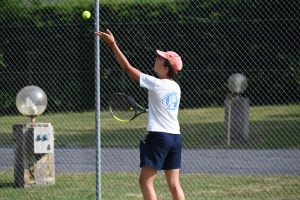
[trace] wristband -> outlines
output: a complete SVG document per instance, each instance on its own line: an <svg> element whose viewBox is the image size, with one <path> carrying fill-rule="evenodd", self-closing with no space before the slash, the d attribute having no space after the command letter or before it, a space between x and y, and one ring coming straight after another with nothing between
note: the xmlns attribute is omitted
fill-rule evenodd
<svg viewBox="0 0 300 200"><path fill-rule="evenodd" d="M112 47L116 42L117 41L112 41L114 42L109 43L109 47Z"/></svg>

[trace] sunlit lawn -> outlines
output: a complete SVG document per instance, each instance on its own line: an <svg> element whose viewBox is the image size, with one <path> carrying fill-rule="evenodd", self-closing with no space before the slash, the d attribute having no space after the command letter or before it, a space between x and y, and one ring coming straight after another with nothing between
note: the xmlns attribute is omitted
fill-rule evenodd
<svg viewBox="0 0 300 200"><path fill-rule="evenodd" d="M251 175L220 175L198 174L181 174L181 182L187 199L300 199L300 176L280 175L273 176ZM232 144L231 148L299 148L300 118L300 105L250 107L250 141L245 144ZM0 171L0 200L15 199L95 199L96 193L96 179L95 173L56 173L56 183L52 186L43 186L34 188L20 189L13 188L13 171ZM224 108L220 107L186 110L180 110L180 118L181 130L184 140L184 147L211 148L227 148L224 129ZM48 122L52 124L55 130L55 145L78 146L95 146L95 112L86 112L78 113L67 113L45 114L37 118L38 122ZM145 129L147 122L147 115L141 116L129 123L122 123L113 119L108 112L101 112L101 143L103 147L113 146L126 147L137 147L139 138L147 133ZM138 173L102 173L101 178L101 185L102 199L142 199L138 183ZM21 116L6 116L0 118L0 144L7 145L12 145L12 125L29 122L28 118ZM158 199L171 199L163 174L159 173L155 183Z"/></svg>
<svg viewBox="0 0 300 200"><path fill-rule="evenodd" d="M241 147L250 148L300 148L300 104L294 104L296 105L251 107L249 116L250 120L249 135L249 142L244 144L238 143L232 143L231 148ZM183 142L185 148L221 148L226 147L226 134L224 122L224 107L214 107L212 108L190 109L180 110L179 117ZM72 112L68 113L45 114L37 118L37 122L47 122L53 125L55 132L55 144L66 146L95 146L95 116L94 112ZM140 116L133 121L128 123L122 123L113 119L107 111L103 111L100 118L101 138L101 145L104 147L118 146L119 147L138 147L139 138L146 134L147 118L146 114ZM18 116L8 116L0 117L0 144L12 144L12 124L25 123L29 122L29 119L20 115Z"/></svg>
<svg viewBox="0 0 300 200"><path fill-rule="evenodd" d="M300 176L288 176L284 175L280 176L240 175L214 175L192 174L181 174L181 184L185 193L186 199L276 199L300 199ZM49 199L83 199L87 200L92 199L96 199L96 179L95 173L81 173L75 174L71 173L59 174L56 175L56 181L55 185L49 186L41 186L33 188L19 189L13 188L13 171L7 171L5 172L0 172L0 200L13 199L28 199L32 200ZM102 199L116 200L123 199L142 199L141 192L138 183L138 173L103 173L101 177L101 187ZM164 174L158 173L155 183L155 188L157 193L158 199L170 200L172 199L166 185Z"/></svg>

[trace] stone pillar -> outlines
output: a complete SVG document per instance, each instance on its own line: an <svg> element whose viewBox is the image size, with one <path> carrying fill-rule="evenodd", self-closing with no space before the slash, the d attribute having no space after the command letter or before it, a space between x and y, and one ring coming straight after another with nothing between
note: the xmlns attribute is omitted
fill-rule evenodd
<svg viewBox="0 0 300 200"><path fill-rule="evenodd" d="M225 130L226 138L230 145L230 140L235 141L244 142L248 140L249 136L249 99L247 98L238 97L235 97L231 98L226 98L225 103Z"/></svg>
<svg viewBox="0 0 300 200"><path fill-rule="evenodd" d="M52 125L49 123L26 123L24 124L19 124L13 125L14 156L14 186L19 188L30 187L38 185L48 185L55 184L55 175L54 152L54 131Z"/></svg>

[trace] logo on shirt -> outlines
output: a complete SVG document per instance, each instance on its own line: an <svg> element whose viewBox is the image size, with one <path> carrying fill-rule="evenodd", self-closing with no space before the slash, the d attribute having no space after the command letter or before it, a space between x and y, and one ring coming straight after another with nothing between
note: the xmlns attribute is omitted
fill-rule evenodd
<svg viewBox="0 0 300 200"><path fill-rule="evenodd" d="M177 96L177 93L173 92L171 93L166 94L166 96L164 98L168 110L176 110L178 108L179 104L179 100Z"/></svg>

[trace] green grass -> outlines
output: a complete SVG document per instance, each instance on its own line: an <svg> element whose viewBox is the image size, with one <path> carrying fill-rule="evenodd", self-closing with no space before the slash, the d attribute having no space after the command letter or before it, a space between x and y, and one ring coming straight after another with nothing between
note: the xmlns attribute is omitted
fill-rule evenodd
<svg viewBox="0 0 300 200"><path fill-rule="evenodd" d="M300 104L293 104L295 105L251 107L250 112L249 142L245 143L233 143L229 148L272 148L279 149L300 148ZM180 110L179 115L181 130L183 137L183 146L186 148L227 148L226 141L226 132L224 126L224 107L215 107L213 108L191 109ZM55 144L63 146L95 146L95 116L94 112L83 112L81 113L71 112L69 113L45 114L37 118L37 122L48 122L53 125L55 132ZM139 139L146 134L147 119L147 115L142 115L130 123L122 123L113 119L108 112L101 112L101 145L104 147L138 147ZM6 116L0 118L0 144L12 144L12 124L26 123L30 120L23 116Z"/></svg>
<svg viewBox="0 0 300 200"><path fill-rule="evenodd" d="M273 176L223 175L181 174L181 184L185 193L186 199L276 199L300 199L300 176ZM15 199L28 199L32 200L49 199L54 199L58 200L63 199L83 199L87 200L91 199L95 199L96 193L96 186L95 173L65 174L56 174L56 184L49 186L42 186L31 188L25 188L21 189L13 188L13 171L7 171L5 172L0 172L0 200ZM143 199L138 184L138 173L103 173L101 179L101 183L102 199L116 200L123 199ZM170 194L167 188L165 178L162 173L158 173L155 183L155 188L159 199L171 200Z"/></svg>
<svg viewBox="0 0 300 200"><path fill-rule="evenodd" d="M283 175L270 176L252 175L218 175L196 174L181 174L181 182L187 199L300 199L300 177ZM231 148L299 148L300 142L300 105L250 107L250 142L245 144L233 144ZM75 173L56 174L56 184L51 186L42 186L34 188L20 189L13 188L13 171L8 171L0 172L0 200L13 199L42 199L41 195L45 199L95 199L96 187L95 173ZM184 147L211 148L227 148L224 138L224 107L208 108L185 110L180 111L181 132L184 138ZM45 114L37 118L37 122L51 122L55 129L56 145L95 146L95 119L94 112L86 112L80 113L70 112L72 113ZM147 115L141 116L131 123L120 123L113 119L108 112L101 112L101 142L103 146L137 147L139 138L146 133ZM102 199L142 199L138 183L138 173L103 173L101 185ZM12 144L11 136L13 124L29 122L28 118L21 116L6 116L0 118L0 144ZM155 183L158 199L171 200L163 175L159 172Z"/></svg>
<svg viewBox="0 0 300 200"><path fill-rule="evenodd" d="M249 139L248 143L233 143L231 147L242 148L300 148L300 107L299 103L294 105L278 106L273 106L251 107L249 111ZM185 110L180 113L181 128L184 138L184 143L186 147L222 148L226 146L226 135L224 121L224 108L204 108L206 109Z"/></svg>
<svg viewBox="0 0 300 200"><path fill-rule="evenodd" d="M116 4L114 5L123 4L150 4L152 5L154 3L173 3L180 2L180 0L117 0L113 1L109 0L101 0L101 4Z"/></svg>

